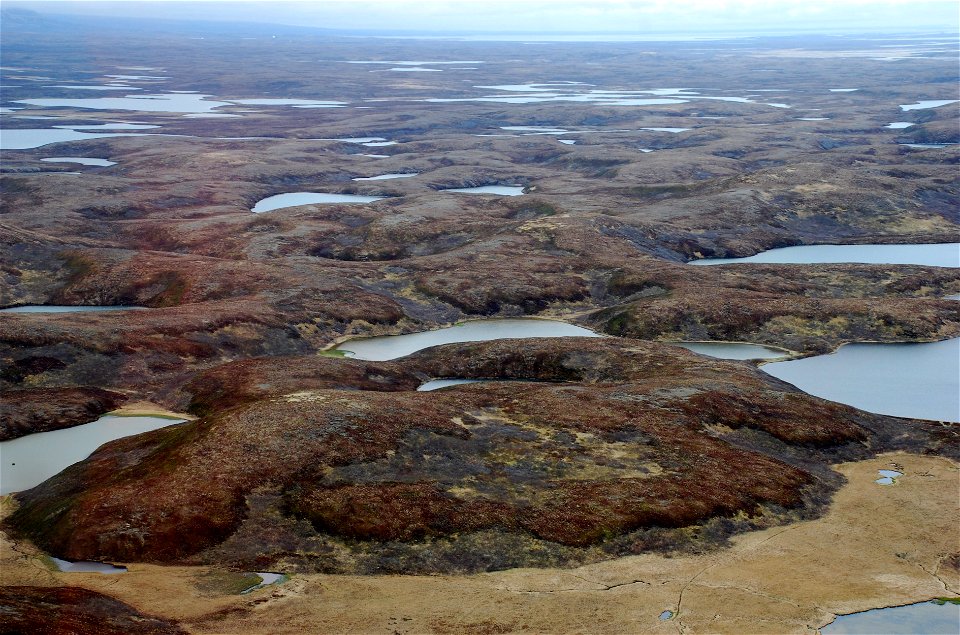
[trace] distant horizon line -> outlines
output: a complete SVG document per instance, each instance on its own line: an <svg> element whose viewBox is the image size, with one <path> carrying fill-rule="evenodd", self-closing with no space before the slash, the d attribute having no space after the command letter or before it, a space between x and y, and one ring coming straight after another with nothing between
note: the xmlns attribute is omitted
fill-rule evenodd
<svg viewBox="0 0 960 635"><path fill-rule="evenodd" d="M815 25L764 27L729 26L691 27L672 29L624 30L595 29L581 30L536 30L448 29L433 29L426 27L391 29L379 27L329 27L279 22L266 22L240 18L230 19L219 19L211 17L171 17L159 18L152 16L108 15L85 13L70 13L49 12L23 6L15 1L2 9L3 13L21 13L88 23L103 19L113 21L150 22L156 24L205 24L254 26L265 30L272 27L339 34L354 36L413 38L421 37L435 39L466 37L515 37L530 36L539 38L560 37L601 37L662 38L672 36L702 39L725 39L729 37L786 37L794 35L812 35L831 36L920 34L957 39L958 25L931 24L927 25L865 25L861 26L841 25Z"/></svg>

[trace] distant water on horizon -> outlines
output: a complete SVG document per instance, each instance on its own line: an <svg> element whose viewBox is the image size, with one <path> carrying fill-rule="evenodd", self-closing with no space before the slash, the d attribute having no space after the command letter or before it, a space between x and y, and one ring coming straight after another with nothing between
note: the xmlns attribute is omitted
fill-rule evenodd
<svg viewBox="0 0 960 635"><path fill-rule="evenodd" d="M370 37L383 39L432 40L511 42L686 42L776 37L854 37L872 40L904 40L941 39L945 37L955 37L955 32L932 29L910 30L895 32L889 30L871 31L844 29L820 29L816 30L745 31L733 31L658 33L642 33L588 32L580 33L508 32L486 33L385 33L351 33L351 37Z"/></svg>

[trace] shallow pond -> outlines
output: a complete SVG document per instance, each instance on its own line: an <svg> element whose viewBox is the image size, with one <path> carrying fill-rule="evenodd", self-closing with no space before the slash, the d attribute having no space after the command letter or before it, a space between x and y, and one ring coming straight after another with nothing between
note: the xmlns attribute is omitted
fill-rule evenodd
<svg viewBox="0 0 960 635"><path fill-rule="evenodd" d="M803 264L830 263L901 264L910 264L947 267L960 267L960 243L941 243L936 244L884 245L817 245L789 247L769 250L746 258L723 258L694 260L689 264L698 265L716 265L740 263Z"/></svg>
<svg viewBox="0 0 960 635"><path fill-rule="evenodd" d="M52 557L51 559L60 572L77 573L87 573L92 572L104 574L118 574L127 572L127 567L120 567L105 563L90 561L77 561L73 562Z"/></svg>
<svg viewBox="0 0 960 635"><path fill-rule="evenodd" d="M917 125L912 122L892 122L885 126L885 128L892 129L904 129L914 125Z"/></svg>
<svg viewBox="0 0 960 635"><path fill-rule="evenodd" d="M246 594L262 588L272 584L276 584L285 581L286 575L281 573L265 572L255 572L255 575L261 579L261 582L241 592L241 594Z"/></svg>
<svg viewBox="0 0 960 635"><path fill-rule="evenodd" d="M374 202L386 198L381 196L367 196L348 194L338 194L307 192L295 192L275 195L262 199L250 210L255 213L260 213L284 208L310 204L321 204L334 203L341 204Z"/></svg>
<svg viewBox="0 0 960 635"><path fill-rule="evenodd" d="M120 305L120 306L71 305L68 306L58 305L25 305L0 309L0 312L19 313L61 313L84 312L118 311L135 310L145 310L146 307Z"/></svg>
<svg viewBox="0 0 960 635"><path fill-rule="evenodd" d="M668 342L699 354L721 359L742 360L765 359L772 359L786 357L789 353L785 351L755 344L731 342Z"/></svg>
<svg viewBox="0 0 960 635"><path fill-rule="evenodd" d="M937 602L932 601L897 607L875 609L847 615L839 615L835 621L819 630L825 635L862 634L911 635L919 633L930 634L954 634L960 632L960 606L949 602Z"/></svg>
<svg viewBox="0 0 960 635"><path fill-rule="evenodd" d="M488 185L478 187L446 189L439 191L448 192L474 194L485 194L509 196L518 196L523 195L524 186L514 186Z"/></svg>
<svg viewBox="0 0 960 635"><path fill-rule="evenodd" d="M960 337L951 340L928 343L859 343L843 345L833 354L765 364L762 370L813 395L876 413L943 421L960 422Z"/></svg>
<svg viewBox="0 0 960 635"><path fill-rule="evenodd" d="M0 495L29 489L57 474L67 467L84 459L100 446L109 441L181 423L182 419L142 416L125 417L106 415L91 423L64 429L33 434L16 439L0 442Z"/></svg>
<svg viewBox="0 0 960 635"><path fill-rule="evenodd" d="M350 357L363 360L380 361L400 358L426 348L443 344L508 339L547 337L600 337L600 335L582 327L560 321L528 318L505 318L471 321L458 325L425 332L402 335L355 339L340 344L334 348L344 352Z"/></svg>
<svg viewBox="0 0 960 635"><path fill-rule="evenodd" d="M51 157L39 159L43 162L58 163L74 163L87 166L102 166L102 167L114 165L117 163L115 162L99 158L77 157Z"/></svg>

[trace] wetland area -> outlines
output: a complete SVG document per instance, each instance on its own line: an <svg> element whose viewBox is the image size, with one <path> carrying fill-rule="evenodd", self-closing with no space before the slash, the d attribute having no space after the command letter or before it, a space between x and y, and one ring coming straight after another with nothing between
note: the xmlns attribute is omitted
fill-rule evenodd
<svg viewBox="0 0 960 635"><path fill-rule="evenodd" d="M529 633L956 632L960 625L960 491L960 142L956 34L693 37L363 37L331 30L214 22L127 27L4 8L0 115L0 624L12 632L40 632L56 623L74 633Z"/></svg>

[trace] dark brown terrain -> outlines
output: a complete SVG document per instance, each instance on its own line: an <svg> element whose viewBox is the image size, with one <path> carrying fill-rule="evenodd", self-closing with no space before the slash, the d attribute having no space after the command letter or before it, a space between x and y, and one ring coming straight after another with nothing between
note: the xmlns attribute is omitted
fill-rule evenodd
<svg viewBox="0 0 960 635"><path fill-rule="evenodd" d="M521 567L567 567L636 553L710 553L741 533L819 517L845 480L829 466L896 450L957 458L960 448L951 426L872 414L814 398L744 362L715 361L660 342L679 340L750 341L814 355L851 341L929 341L960 335L960 269L906 265L786 265L690 266L689 259L749 255L774 247L809 244L956 242L960 233L960 146L917 150L902 143L959 143L958 104L903 112L898 105L956 97L956 54L913 48L897 62L896 41L817 37L670 43L505 43L359 39L291 32L273 39L214 33L199 41L181 35L47 34L22 25L4 30L4 99L3 129L132 122L159 128L4 152L0 186L0 307L31 304L138 305L148 310L99 313L0 313L0 440L88 422L131 399L197 415L196 421L112 442L47 482L15 496L19 508L4 521L7 533L62 558L306 573L465 573ZM332 357L324 350L347 337L415 332L488 316L542 316L574 322L613 337L451 344L386 363ZM342 109L228 103L215 110L237 118L187 118L181 113L25 106L19 99L121 97L127 92L70 90L51 85L106 83L105 74L163 77L128 81L143 92L194 91L216 101L271 98L340 101ZM707 97L629 93L631 99L669 99L684 103L628 104L578 100L511 104L502 97L535 95L490 86L584 81L549 88L568 93L642 91L681 86ZM313 204L254 214L249 209L268 195L302 191L387 196L370 204ZM54 599L19 595L23 619L44 602L62 603L78 621L103 601L63 588ZM412 73L349 60L480 60ZM497 184L526 186L520 197L457 195L441 189ZM430 393L414 390L434 376L505 380ZM109 157L108 168L41 162L42 157ZM570 134L526 134L503 126L562 128ZM368 146L334 139L379 136L394 145ZM414 178L361 182L353 178L415 172ZM107 607L117 620L130 619L120 603Z"/></svg>

